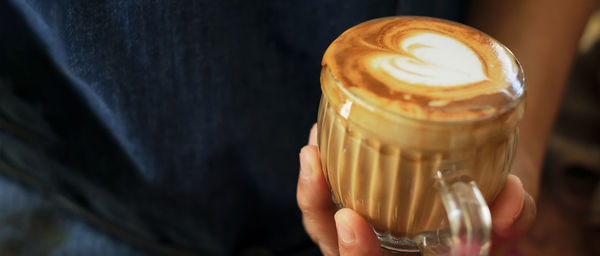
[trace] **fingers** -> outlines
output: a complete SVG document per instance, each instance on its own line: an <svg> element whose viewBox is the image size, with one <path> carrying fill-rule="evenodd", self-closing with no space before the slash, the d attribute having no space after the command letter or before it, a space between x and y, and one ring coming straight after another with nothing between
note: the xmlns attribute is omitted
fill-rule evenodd
<svg viewBox="0 0 600 256"><path fill-rule="evenodd" d="M317 123L315 123L312 127L310 132L309 141L308 145L317 145Z"/></svg>
<svg viewBox="0 0 600 256"><path fill-rule="evenodd" d="M338 211L335 215L335 220L338 237L338 244L341 256L380 256L382 253L377 238L366 221L360 215L349 209L345 208Z"/></svg>
<svg viewBox="0 0 600 256"><path fill-rule="evenodd" d="M315 123L311 130L308 145L302 148L300 155L301 170L297 188L297 201L303 215L303 223L308 234L319 246L324 255L329 256L337 255L348 256L377 256L382 255L378 240L368 224L360 215L349 209L343 209L335 213L335 208L332 202L330 192L322 172L318 153L317 142L317 126Z"/></svg>
<svg viewBox="0 0 600 256"><path fill-rule="evenodd" d="M339 255L334 217L335 209L331 199L331 195L321 170L317 147L313 145L309 145L302 148L300 155L300 163L301 167L297 189L297 201L303 216L303 222L305 229L314 242L318 244L324 255L328 256L335 255Z"/></svg>
<svg viewBox="0 0 600 256"><path fill-rule="evenodd" d="M536 212L536 207L535 202L531 196L524 190L523 185L518 177L511 174L509 175L503 188L491 207L492 221L492 230L499 238L508 238L521 235L527 232L535 220Z"/></svg>

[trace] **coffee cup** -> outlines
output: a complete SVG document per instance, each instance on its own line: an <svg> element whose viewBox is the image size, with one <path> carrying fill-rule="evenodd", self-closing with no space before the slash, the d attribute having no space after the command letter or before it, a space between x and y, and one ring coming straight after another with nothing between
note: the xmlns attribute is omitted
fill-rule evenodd
<svg viewBox="0 0 600 256"><path fill-rule="evenodd" d="M377 235L383 248L394 252L442 255L486 255L490 245L491 218L488 206L499 193L510 170L516 151L519 122L524 112L526 95L523 71L518 61L508 49L490 36L468 26L444 20L424 17L389 17L368 21L351 28L338 37L329 47L323 57L321 76L322 95L318 115L318 142L323 171L336 205L353 209L368 221Z"/></svg>

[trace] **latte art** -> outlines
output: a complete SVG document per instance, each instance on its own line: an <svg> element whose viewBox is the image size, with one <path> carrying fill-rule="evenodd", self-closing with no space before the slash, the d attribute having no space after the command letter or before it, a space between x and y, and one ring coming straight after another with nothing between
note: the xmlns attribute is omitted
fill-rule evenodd
<svg viewBox="0 0 600 256"><path fill-rule="evenodd" d="M401 42L400 48L402 52L395 54L382 54L371 59L371 65L375 71L378 67L398 80L413 84L420 84L430 86L450 87L479 82L487 79L483 69L483 65L473 50L455 39L445 36L428 32L422 32L407 38Z"/></svg>
<svg viewBox="0 0 600 256"><path fill-rule="evenodd" d="M367 105L376 106L414 118L447 121L484 118L510 108L510 103L524 94L524 84L520 66L512 54L498 42L481 32L466 26L436 19L416 17L395 17L372 20L358 25L346 31L332 43L325 53L322 64L340 84L344 88Z"/></svg>

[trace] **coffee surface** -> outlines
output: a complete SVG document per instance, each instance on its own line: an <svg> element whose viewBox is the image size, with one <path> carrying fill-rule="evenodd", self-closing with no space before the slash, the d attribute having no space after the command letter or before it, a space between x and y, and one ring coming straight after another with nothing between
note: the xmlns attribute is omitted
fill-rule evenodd
<svg viewBox="0 0 600 256"><path fill-rule="evenodd" d="M473 28L452 22L422 17L393 17L378 19L362 23L346 31L330 45L324 56L322 65L327 66L339 85L365 104L384 109L412 118L441 121L457 121L483 118L494 115L512 107L511 103L524 94L524 83L520 66L513 55L501 44L489 36Z"/></svg>

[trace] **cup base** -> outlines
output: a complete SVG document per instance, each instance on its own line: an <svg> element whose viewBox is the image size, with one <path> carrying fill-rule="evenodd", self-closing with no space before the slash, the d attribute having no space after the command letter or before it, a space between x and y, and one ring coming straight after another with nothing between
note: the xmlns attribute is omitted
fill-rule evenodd
<svg viewBox="0 0 600 256"><path fill-rule="evenodd" d="M420 255L420 250L418 246L412 239L404 237L399 238L393 236L388 233L384 234L377 232L375 232L380 242L381 247L386 251L392 253L389 255Z"/></svg>
<svg viewBox="0 0 600 256"><path fill-rule="evenodd" d="M403 237L395 237L388 233L383 233L375 232L380 242L380 246L384 249L386 255L401 255L412 256L419 255L423 256L434 255L450 255L450 248L443 241L449 240L449 230L437 230L435 231L430 231L421 233L413 238Z"/></svg>
<svg viewBox="0 0 600 256"><path fill-rule="evenodd" d="M421 255L421 254L420 250L416 249L403 249L395 247L390 247L382 244L381 246L384 251L386 252L385 255L401 255L412 256Z"/></svg>

